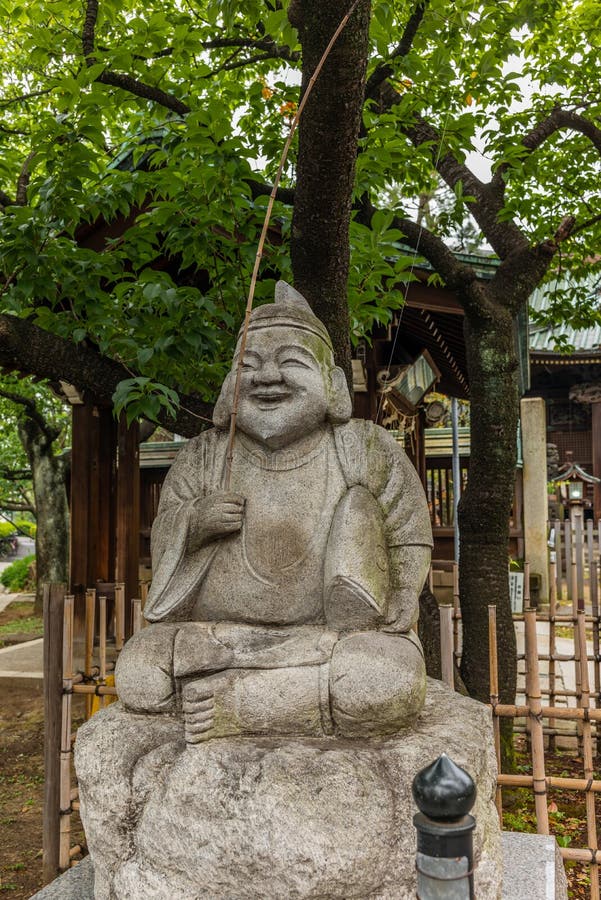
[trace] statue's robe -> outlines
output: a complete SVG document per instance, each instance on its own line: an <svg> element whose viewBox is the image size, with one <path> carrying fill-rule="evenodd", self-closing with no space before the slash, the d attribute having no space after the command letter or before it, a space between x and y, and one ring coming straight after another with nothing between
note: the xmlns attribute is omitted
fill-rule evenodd
<svg viewBox="0 0 601 900"><path fill-rule="evenodd" d="M189 520L197 500L222 490L228 435L221 429L210 429L188 442L179 453L163 485L158 513L152 532L153 583L144 611L149 622L189 620L207 574L222 542L217 539L197 549L191 549L189 541ZM423 490L415 470L400 445L388 432L366 420L352 420L346 424L331 427L331 436L346 489L358 486L366 489L374 498L381 512L384 534L394 569L395 553L411 554L411 548L432 548L432 534L427 508L423 501ZM402 620L400 631L407 631L412 624L414 611L403 617L402 610L393 610L388 621Z"/></svg>

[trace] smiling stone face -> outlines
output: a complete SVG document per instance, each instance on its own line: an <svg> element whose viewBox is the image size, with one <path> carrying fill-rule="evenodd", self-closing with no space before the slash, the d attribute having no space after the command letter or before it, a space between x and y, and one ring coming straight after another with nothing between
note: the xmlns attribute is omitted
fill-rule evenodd
<svg viewBox="0 0 601 900"><path fill-rule="evenodd" d="M326 420L330 389L330 371L333 367L330 353L318 336L289 325L273 326L249 332L243 363L237 424L243 433L273 449L287 446L315 431Z"/></svg>

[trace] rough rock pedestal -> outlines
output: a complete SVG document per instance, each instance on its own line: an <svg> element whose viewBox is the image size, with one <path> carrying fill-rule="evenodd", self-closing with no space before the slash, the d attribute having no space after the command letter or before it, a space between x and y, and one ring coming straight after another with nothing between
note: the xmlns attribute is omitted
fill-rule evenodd
<svg viewBox="0 0 601 900"><path fill-rule="evenodd" d="M76 751L82 813L95 869L95 900L194 900L200 898L251 900L258 898L350 898L397 900L415 897L415 838L411 784L416 772L444 751L473 776L478 788L475 817L476 896L481 900L501 897L501 837L494 805L495 771L490 713L483 705L452 692L438 682L429 680L425 707L413 729L387 739L238 738L213 740L193 747L184 743L180 721L132 714L116 703L96 715L78 731Z"/></svg>

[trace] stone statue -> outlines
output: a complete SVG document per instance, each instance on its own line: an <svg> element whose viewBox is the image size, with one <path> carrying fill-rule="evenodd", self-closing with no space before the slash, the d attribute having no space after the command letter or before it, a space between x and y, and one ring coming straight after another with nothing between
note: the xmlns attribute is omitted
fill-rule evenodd
<svg viewBox="0 0 601 900"><path fill-rule="evenodd" d="M82 817L94 868L95 900L240 900L305 898L398 900L415 895L415 841L411 784L415 774L444 750L468 771L478 784L475 844L477 897L498 900L500 889L500 835L494 801L495 769L490 712L430 678L427 690L422 650L413 628L432 546L427 505L415 471L392 435L370 422L351 419L351 401L343 372L335 366L329 335L303 298L287 284L277 284L275 301L253 311L243 363L231 486L223 488L238 350L214 411L215 428L186 443L166 478L152 535L153 584L144 611L149 624L130 639L119 657L115 679L120 701L100 711L79 729L75 757Z"/></svg>
<svg viewBox="0 0 601 900"><path fill-rule="evenodd" d="M215 428L190 441L180 452L165 481L152 534L153 585L145 607L145 618L153 623L130 640L117 663L116 684L122 703L138 712L173 712L181 707L188 743L234 734L390 734L410 723L423 706L426 684L422 649L412 628L417 618L419 594L428 570L432 540L428 512L421 483L402 449L389 433L367 421L351 419L351 400L343 371L335 366L329 334L300 294L283 282L277 283L275 302L253 310L243 362L231 491L221 489L239 346L215 409Z"/></svg>

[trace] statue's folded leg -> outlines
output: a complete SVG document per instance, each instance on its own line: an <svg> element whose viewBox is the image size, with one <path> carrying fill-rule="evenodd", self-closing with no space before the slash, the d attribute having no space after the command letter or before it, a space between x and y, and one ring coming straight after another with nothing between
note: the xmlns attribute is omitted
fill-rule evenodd
<svg viewBox="0 0 601 900"><path fill-rule="evenodd" d="M126 707L137 712L176 712L176 684L173 672L173 649L178 626L174 624L159 623L151 625L141 630L131 637L119 655L115 672L115 681L119 698Z"/></svg>
<svg viewBox="0 0 601 900"><path fill-rule="evenodd" d="M330 666L330 699L332 716L337 732L345 736L378 735L392 734L411 724L422 709L425 700L426 674L422 650L418 638L412 633L394 635L374 631L351 634L341 638L335 646Z"/></svg>

